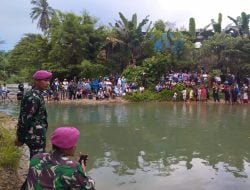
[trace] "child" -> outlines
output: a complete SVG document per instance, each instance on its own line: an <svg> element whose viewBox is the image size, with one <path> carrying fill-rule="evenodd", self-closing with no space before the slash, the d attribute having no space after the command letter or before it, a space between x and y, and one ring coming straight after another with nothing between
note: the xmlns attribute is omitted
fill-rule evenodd
<svg viewBox="0 0 250 190"><path fill-rule="evenodd" d="M177 92L174 92L173 99L174 102L177 101L177 96L178 96Z"/></svg>

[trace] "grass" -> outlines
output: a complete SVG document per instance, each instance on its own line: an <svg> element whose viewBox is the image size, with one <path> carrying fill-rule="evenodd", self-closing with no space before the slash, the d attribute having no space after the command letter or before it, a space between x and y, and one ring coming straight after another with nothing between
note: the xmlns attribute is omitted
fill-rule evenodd
<svg viewBox="0 0 250 190"><path fill-rule="evenodd" d="M8 168L16 170L18 166L20 158L21 158L21 152L14 144L15 134L14 130L10 130L5 128L2 126L0 126L0 167Z"/></svg>

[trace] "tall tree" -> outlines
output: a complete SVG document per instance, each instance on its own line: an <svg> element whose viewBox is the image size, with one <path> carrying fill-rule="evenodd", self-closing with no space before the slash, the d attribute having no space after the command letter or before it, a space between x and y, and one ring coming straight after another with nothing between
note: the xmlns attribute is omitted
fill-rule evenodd
<svg viewBox="0 0 250 190"><path fill-rule="evenodd" d="M249 51L249 44L250 44L248 39L243 39L243 38L239 36L237 37L233 37L224 33L216 33L213 37L203 42L201 48L201 54L202 58L206 58L206 65L211 68L224 70L225 71L228 69L235 74L239 72L240 73L245 73L247 70L249 73L249 55L248 57ZM248 71L247 69L248 66Z"/></svg>
<svg viewBox="0 0 250 190"><path fill-rule="evenodd" d="M165 28L166 26L163 20L159 19L161 20L157 20L154 24L154 28L157 30L162 31L160 32L165 32Z"/></svg>
<svg viewBox="0 0 250 190"><path fill-rule="evenodd" d="M243 35L248 37L249 35L249 25L250 15L248 15L244 12L242 12L241 15L242 30Z"/></svg>
<svg viewBox="0 0 250 190"><path fill-rule="evenodd" d="M228 16L229 19L232 20L235 25L236 26L232 26L230 25L227 27L229 31L232 28L236 30L237 30L237 31L239 35L249 37L250 33L249 32L249 26L250 14L247 15L245 12L242 12L240 17L239 15L236 19L231 17L232 16Z"/></svg>
<svg viewBox="0 0 250 190"><path fill-rule="evenodd" d="M57 71L60 75L64 74L69 73L76 76L80 73L79 66L83 60L89 60L96 63L97 56L105 42L106 38L103 27L97 28L95 25L97 21L95 18L89 15L85 12L83 15L79 16L72 13L63 13L57 10L57 14L52 18L51 22L51 26L49 29L49 34L51 45L51 50L49 55L52 65L50 65L50 68Z"/></svg>
<svg viewBox="0 0 250 190"><path fill-rule="evenodd" d="M11 73L6 71L8 71L9 64L8 59L8 57L9 53L3 52L5 51L0 51L0 80L6 80L8 75Z"/></svg>
<svg viewBox="0 0 250 190"><path fill-rule="evenodd" d="M221 29L222 19L222 15L220 12L218 16L218 20L216 23L213 18L212 20L211 18L211 23L213 27L214 32L217 33L215 32L220 33L221 33Z"/></svg>
<svg viewBox="0 0 250 190"><path fill-rule="evenodd" d="M37 69L45 69L44 64L48 62L48 57L49 47L47 38L39 34L27 34L19 41L11 52L9 59L10 64L12 67L12 74L17 74L22 75L19 73L22 73L23 77L27 77L28 80L30 77L30 73L32 73Z"/></svg>
<svg viewBox="0 0 250 190"><path fill-rule="evenodd" d="M194 18L190 18L189 23L189 32L193 40L195 40L196 36L196 28L195 19Z"/></svg>
<svg viewBox="0 0 250 190"><path fill-rule="evenodd" d="M148 16L143 19L140 23L138 23L137 16L136 14L133 14L131 20L128 20L123 14L119 12L120 20L116 21L115 25L113 28L115 32L116 39L118 39L120 45L122 50L124 51L124 56L126 53L126 57L128 57L127 64L129 64L136 65L136 61L143 55L144 46L145 47L149 38L149 33L152 21L145 30L143 30L145 26L149 21Z"/></svg>
<svg viewBox="0 0 250 190"><path fill-rule="evenodd" d="M31 3L31 4L35 6L32 8L32 12L30 14L32 21L37 20L38 20L37 27L41 29L42 31L42 32L46 33L50 25L50 21L51 17L55 14L55 10L51 7L49 5L47 1L48 0L32 0Z"/></svg>

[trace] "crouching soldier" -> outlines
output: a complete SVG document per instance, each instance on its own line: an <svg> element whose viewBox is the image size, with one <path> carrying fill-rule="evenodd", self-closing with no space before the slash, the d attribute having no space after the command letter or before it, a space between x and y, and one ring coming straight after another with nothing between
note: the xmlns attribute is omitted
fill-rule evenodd
<svg viewBox="0 0 250 190"><path fill-rule="evenodd" d="M59 190L64 189L87 190L94 190L94 180L87 176L86 175L86 166L84 160L80 163L76 161L70 159L69 156L73 156L75 152L80 133L77 128L71 127L58 127L52 134L51 138L51 142L53 150L51 153L40 153L34 156L30 161L30 165L28 174L27 179L27 183L26 190L43 190L48 189Z"/></svg>

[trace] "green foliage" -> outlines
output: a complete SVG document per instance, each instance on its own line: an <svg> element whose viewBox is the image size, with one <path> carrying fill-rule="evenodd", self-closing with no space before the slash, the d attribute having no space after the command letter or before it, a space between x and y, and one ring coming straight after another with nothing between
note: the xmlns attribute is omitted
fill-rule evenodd
<svg viewBox="0 0 250 190"><path fill-rule="evenodd" d="M218 16L218 20L216 23L213 18L211 21L212 21L212 25L215 33L221 33L221 27L222 19L222 15L220 12Z"/></svg>
<svg viewBox="0 0 250 190"><path fill-rule="evenodd" d="M208 58L207 65L212 69L216 69L225 70L229 69L234 73L246 73L246 69L248 64L249 64L249 60L250 40L239 37L232 37L226 34L222 33L221 34L217 33L213 36L213 37L208 40L204 41L201 47L201 56L204 57ZM208 62L210 57L211 61L212 56L216 57L215 61Z"/></svg>
<svg viewBox="0 0 250 190"><path fill-rule="evenodd" d="M0 166L3 167L8 167L13 169L17 169L21 155L20 150L16 147L14 145L14 140L15 136L14 131L5 129L4 127L0 126Z"/></svg>
<svg viewBox="0 0 250 190"><path fill-rule="evenodd" d="M192 54L194 49L194 47L192 38L189 33L179 32L173 32L169 30L166 33L162 33L159 37L159 33L154 32L156 41L155 49L159 52L165 55L168 55L171 63L171 67L176 70L183 69L188 67L189 68L191 64L195 64L194 57Z"/></svg>
<svg viewBox="0 0 250 190"><path fill-rule="evenodd" d="M22 38L11 52L9 59L9 61L12 66L12 75L17 75L21 76L21 74L25 74L25 75L21 77L28 79L35 70L45 68L42 65L48 61L48 55L49 47L48 43L47 38L41 35L37 34L27 34Z"/></svg>
<svg viewBox="0 0 250 190"><path fill-rule="evenodd" d="M9 72L6 72L9 70L7 69L9 65L8 58L8 53L4 52L5 51L0 51L0 80L6 80L8 77Z"/></svg>
<svg viewBox="0 0 250 190"><path fill-rule="evenodd" d="M93 64L89 61L85 60L86 61L83 61L79 67L78 67L80 71L79 77L84 78L98 78L100 76L106 76L104 75L108 74L107 69L106 67L100 64Z"/></svg>
<svg viewBox="0 0 250 190"><path fill-rule="evenodd" d="M146 90L142 93L141 93L137 91L130 94L125 95L124 98L132 102L141 102L158 101L172 101L174 93L174 92L178 92L176 93L180 95L177 96L177 100L180 101L182 100L182 96L180 96L181 93L184 88L185 88L183 84L177 84L172 90L166 89L165 89L160 92L156 92L152 90Z"/></svg>
<svg viewBox="0 0 250 190"><path fill-rule="evenodd" d="M158 20L154 23L154 29L161 32L165 32L166 25L165 24L163 20L160 19Z"/></svg>
<svg viewBox="0 0 250 190"><path fill-rule="evenodd" d="M210 71L209 74L211 77L219 76L223 73L220 72L222 71L218 69L214 69Z"/></svg>
<svg viewBox="0 0 250 190"><path fill-rule="evenodd" d="M152 88L159 80L160 76L161 76L171 69L171 62L170 57L169 55L159 54L158 55L144 60L143 65L143 69L146 74L146 82L148 85L148 86Z"/></svg>
<svg viewBox="0 0 250 190"><path fill-rule="evenodd" d="M193 41L196 37L196 27L195 20L193 17L189 19L189 32L192 37Z"/></svg>
<svg viewBox="0 0 250 190"><path fill-rule="evenodd" d="M174 91L167 89L165 89L158 93L159 94L158 97L159 95L158 100L161 101L171 101L173 97Z"/></svg>
<svg viewBox="0 0 250 190"><path fill-rule="evenodd" d="M245 12L242 12L240 17L239 15L237 18L233 18L229 16L228 17L235 25L236 29L237 27L238 33L237 35L240 35L244 37L248 37L250 36L249 29L250 14L247 15Z"/></svg>
<svg viewBox="0 0 250 190"><path fill-rule="evenodd" d="M52 18L49 33L51 37L51 50L49 53L50 62L55 63L59 63L61 67L67 68L74 67L74 65L80 65L83 60L85 59L93 61L97 59L99 53L104 44L106 37L105 29L102 27L96 28L95 24L97 22L95 18L90 16L84 12L82 16L78 16L72 13L63 13L58 11L56 15Z"/></svg>
<svg viewBox="0 0 250 190"><path fill-rule="evenodd" d="M70 65L75 65L80 64L83 58L87 56L87 49L89 41L89 37L90 33L94 32L95 19L86 14L82 16L77 16L73 13L66 13L58 12L58 14L52 18L49 33L51 37L51 50L49 55L52 62L59 62L62 66L66 67Z"/></svg>
<svg viewBox="0 0 250 190"><path fill-rule="evenodd" d="M51 7L49 5L47 1L48 0L32 0L31 3L34 7L32 7L32 12L30 14L32 21L37 20L38 20L37 27L41 29L44 33L46 33L48 29L50 24L50 20L51 18L55 13L54 9Z"/></svg>
<svg viewBox="0 0 250 190"><path fill-rule="evenodd" d="M182 93L181 92L186 88L185 85L180 83L181 84L177 84L172 90L173 92L177 92L178 95L177 100L182 100L182 96L181 95Z"/></svg>
<svg viewBox="0 0 250 190"><path fill-rule="evenodd" d="M249 37L250 36L249 29L249 25L250 15L248 15L244 12L242 12L241 15L241 19L242 27L241 25L242 29L242 33Z"/></svg>
<svg viewBox="0 0 250 190"><path fill-rule="evenodd" d="M133 14L132 19L128 20L123 14L119 12L120 20L118 20L113 28L113 36L109 38L110 42L115 46L116 44L119 45L120 52L122 52L123 58L121 59L127 62L122 63L126 66L130 64L132 64L136 65L137 60L143 57L145 48L149 48L148 44L149 42L149 33L151 25L151 22L146 29L145 31L144 28L149 21L148 16L145 18L139 23L138 23L136 14Z"/></svg>
<svg viewBox="0 0 250 190"><path fill-rule="evenodd" d="M131 94L124 96L124 99L128 100L132 102L145 102L152 101L156 100L155 101L159 99L158 96L159 98L159 94L153 92L148 90L145 90L143 93L135 92Z"/></svg>
<svg viewBox="0 0 250 190"><path fill-rule="evenodd" d="M142 67L140 66L134 66L130 65L123 71L122 75L125 76L128 82L132 82L134 81L138 83L139 82L144 71Z"/></svg>
<svg viewBox="0 0 250 190"><path fill-rule="evenodd" d="M167 71L170 70L171 66L170 60L169 56L161 54L158 55L144 60L142 66L129 66L123 71L123 75L127 78L128 82L136 81L135 82L139 83L137 84L141 84L142 78L143 77L145 77L145 81L147 85L147 87L152 88L154 88L154 86L157 82L162 74L163 74Z"/></svg>
<svg viewBox="0 0 250 190"><path fill-rule="evenodd" d="M250 43L248 38L234 38L223 33L217 33L207 40L204 40L200 49L195 49L193 43L195 35L195 22L194 18L190 18L189 32L181 32L169 30L166 33L166 23L162 20L155 21L153 30L147 15L140 23L135 13L129 21L121 12L119 15L120 19L116 21L115 25L110 28L100 26L96 26L97 20L85 12L79 16L73 13L53 12L46 12L47 10L54 11L48 5L47 0L32 0L33 7L31 15L34 20L38 19L43 20L44 30L46 35L34 34L27 34L22 38L11 52L6 54L0 54L0 80L9 82L24 81L29 81L33 72L38 69L47 69L52 71L54 77L64 78L83 77L97 77L98 75L123 73L129 81L135 81L139 84L145 82L146 88L153 89L155 84L158 83L160 76L171 70L192 70L197 67L198 63L206 68L207 72L211 69L227 70L244 75L249 73L249 51ZM231 18L239 29L239 33L248 34L249 15L243 13L236 19ZM219 13L218 22L212 21L215 31L221 32L222 15ZM156 52L154 48L157 40L162 40L162 50ZM53 15L52 19L46 16ZM42 14L47 14L44 19ZM40 11L45 9L44 13ZM209 30L204 32L208 34Z"/></svg>
<svg viewBox="0 0 250 190"><path fill-rule="evenodd" d="M65 78L72 78L76 75L72 73L72 68L75 68L73 67L69 67L71 66L65 67L65 66L63 67L61 63L57 62L55 63L51 62L47 62L43 64L43 68L45 68L53 72L53 77L62 78L60 79ZM80 72L79 70L78 74Z"/></svg>
<svg viewBox="0 0 250 190"><path fill-rule="evenodd" d="M129 82L134 81L138 83L136 84L141 84L142 80L142 76L143 78L144 76L145 80L146 87L150 89L154 89L155 84L157 84L161 76L170 71L174 68L177 69L188 69L186 68L192 69L193 65L192 61L186 60L182 58L178 59L176 59L174 64L173 62L171 54L167 53L165 54L158 54L144 60L141 66L129 66L123 71L123 75L127 78Z"/></svg>
<svg viewBox="0 0 250 190"><path fill-rule="evenodd" d="M12 51L9 59L8 59L11 65L12 76L10 81L14 81L22 79L29 80L33 72L38 69L45 69L53 71L53 77L77 77L81 72L81 62L86 59L90 60L92 63L99 61L98 56L106 39L106 33L104 27L95 27L96 19L85 13L81 16L77 16L72 13L67 13L65 14L58 11L54 16L50 23L50 27L48 31L48 37L36 34L28 34L18 42L18 43ZM97 69L96 73L100 72L100 68L93 65L93 70Z"/></svg>

